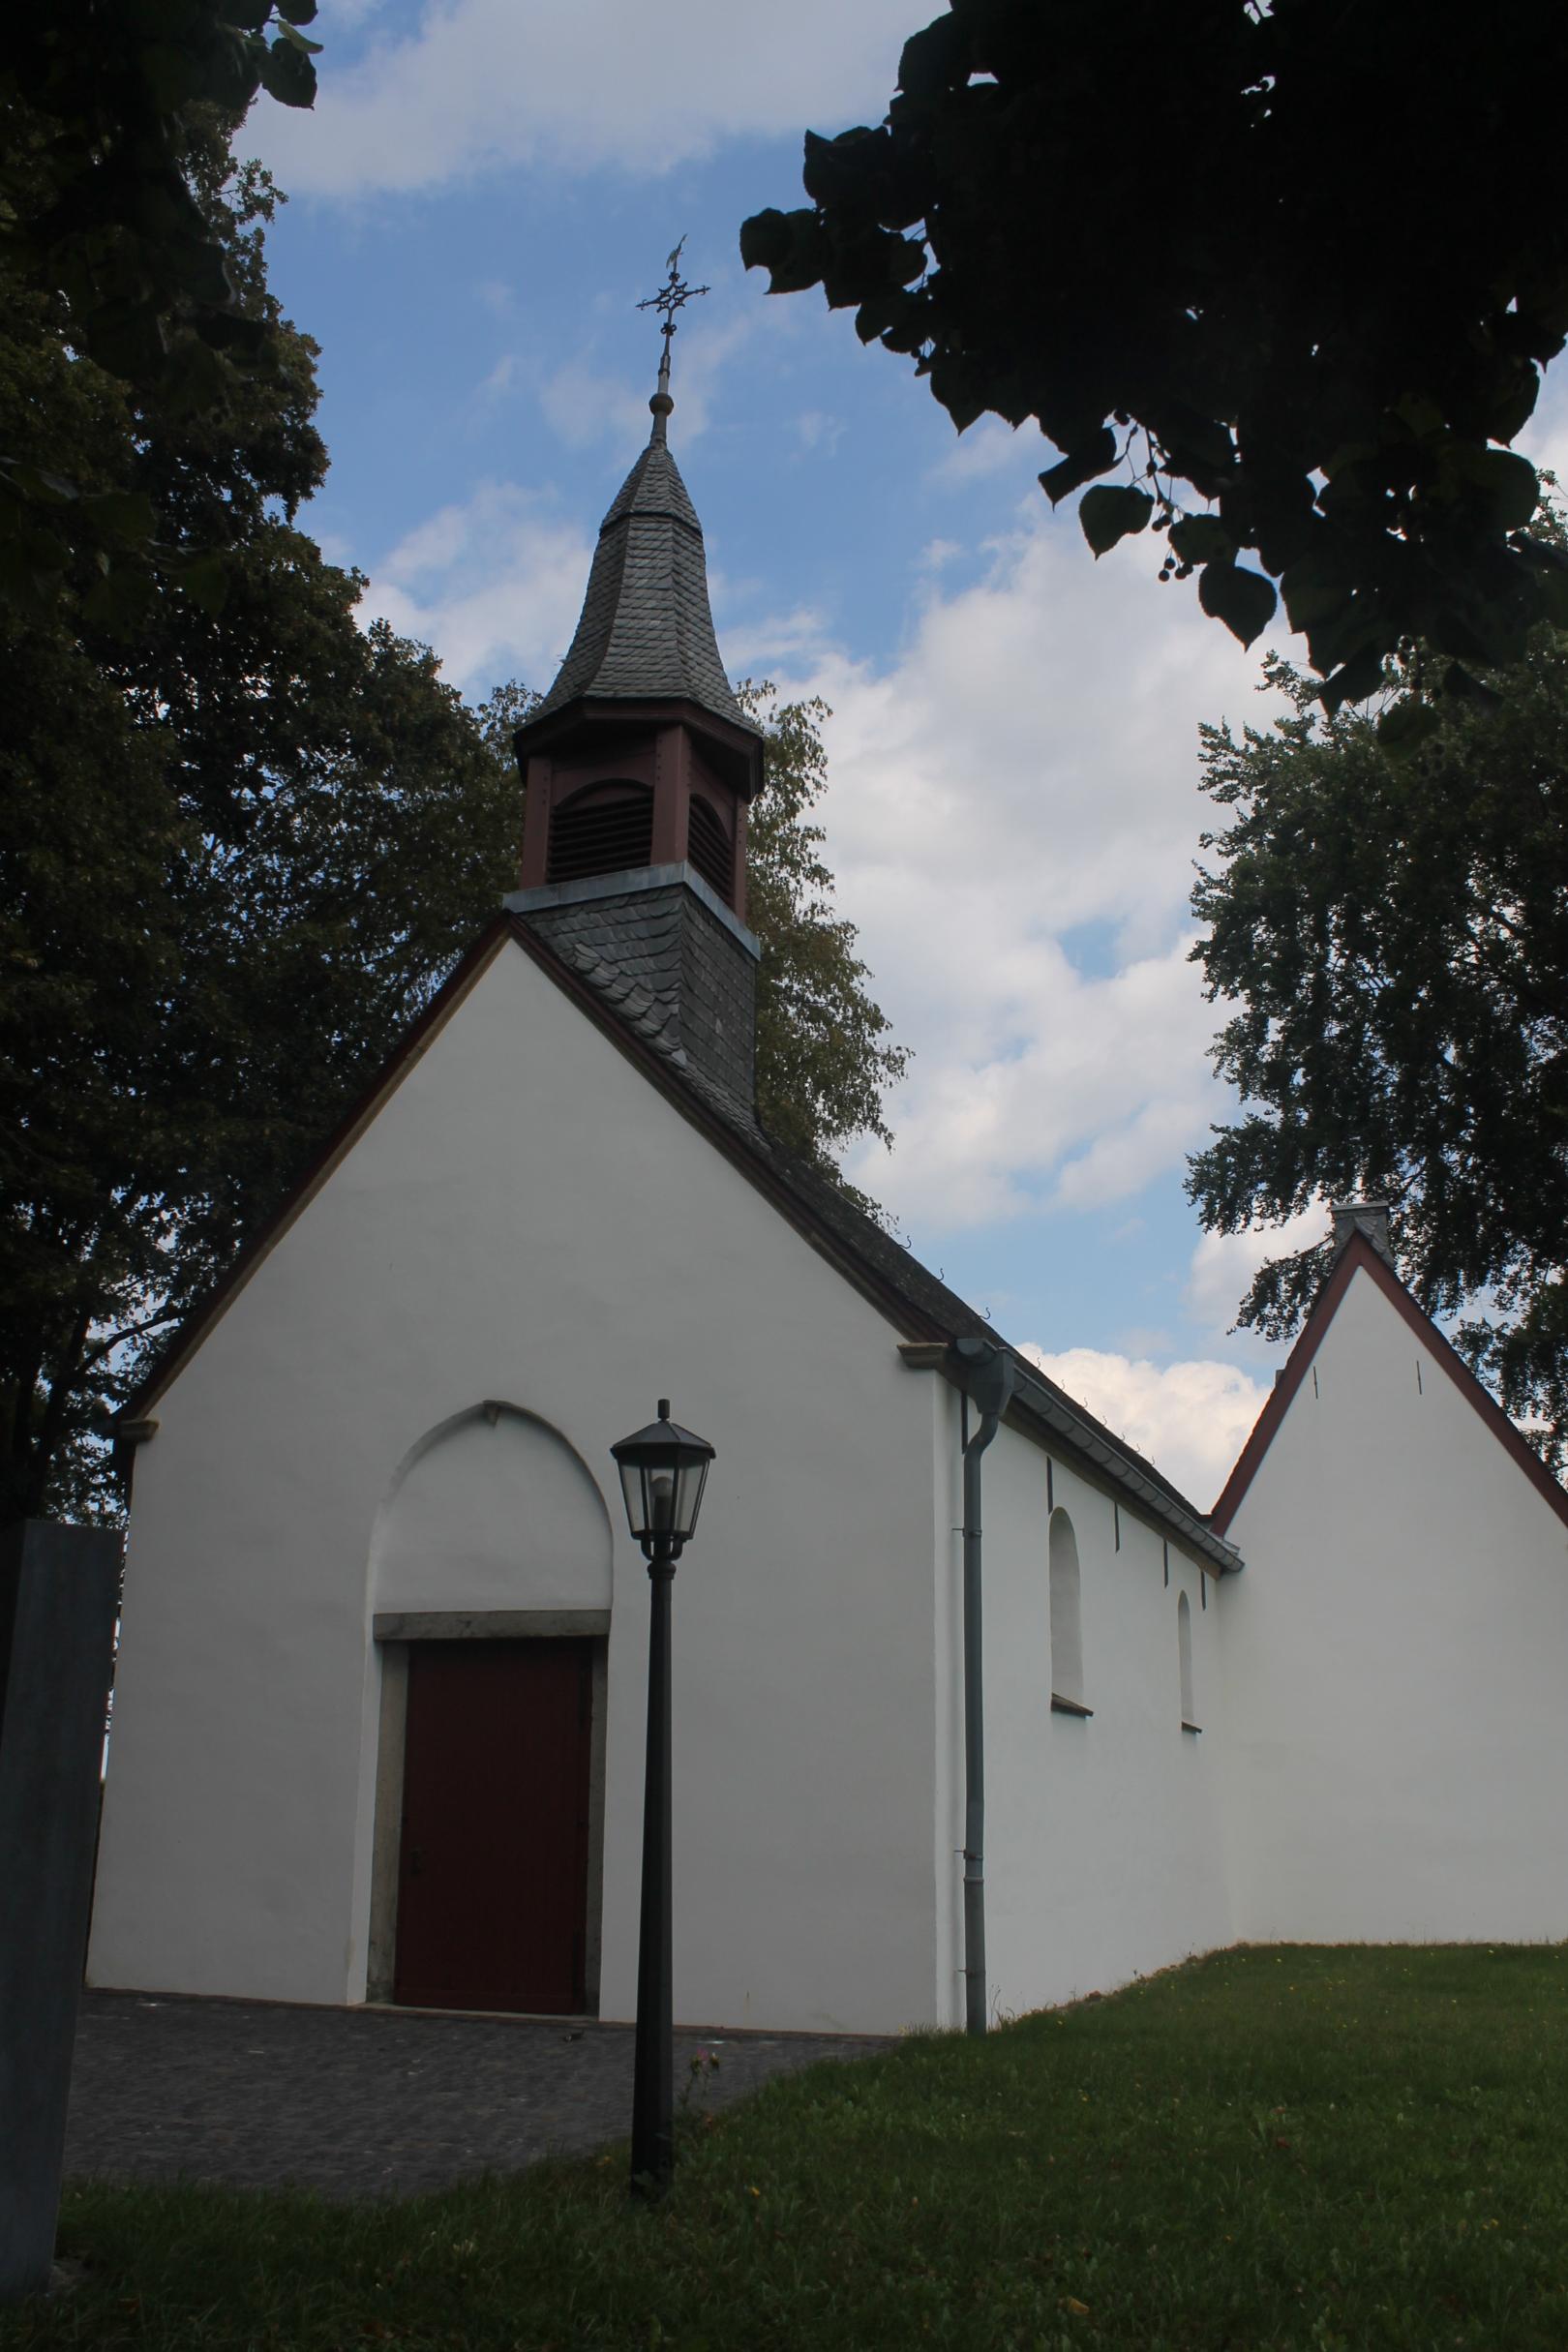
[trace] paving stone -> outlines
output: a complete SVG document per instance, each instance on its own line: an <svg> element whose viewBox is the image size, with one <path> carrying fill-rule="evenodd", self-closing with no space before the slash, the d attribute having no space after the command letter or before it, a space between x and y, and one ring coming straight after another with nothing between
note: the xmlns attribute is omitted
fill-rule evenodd
<svg viewBox="0 0 1568 2352"><path fill-rule="evenodd" d="M247 2187L303 2186L340 2199L409 2195L488 2172L512 2173L548 2155L588 2153L630 2135L634 2031L632 2026L408 2011L377 2006L335 2008L91 1991L81 1998L66 2147L67 2176L143 2182L184 2179ZM723 2108L772 2077L826 2059L851 2059L896 2045L884 2036L678 2030L674 2037L677 2100L698 2049L712 2049L721 2066L691 2093L693 2108Z"/></svg>

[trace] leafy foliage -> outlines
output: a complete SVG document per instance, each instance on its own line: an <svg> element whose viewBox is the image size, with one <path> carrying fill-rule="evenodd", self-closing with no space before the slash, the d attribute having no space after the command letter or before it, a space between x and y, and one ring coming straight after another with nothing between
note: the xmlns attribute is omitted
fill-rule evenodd
<svg viewBox="0 0 1568 2352"><path fill-rule="evenodd" d="M1237 1006L1216 1044L1216 1065L1242 1094L1245 1115L1192 1161L1188 1189L1209 1228L1227 1232L1299 1213L1320 1194L1389 1198L1399 1268L1430 1312L1472 1312L1460 1342L1510 1410L1546 1423L1543 1450L1560 1466L1568 1436L1568 638L1543 630L1492 716L1445 702L1419 748L1396 761L1365 716L1312 714L1311 680L1277 659L1265 675L1296 707L1269 732L1203 729L1205 787L1232 820L1203 841L1221 862L1200 874L1192 905L1209 929L1195 949L1211 996ZM1327 1245L1265 1264L1240 1307L1240 1321L1277 1337L1295 1327L1324 1273Z"/></svg>
<svg viewBox="0 0 1568 2352"><path fill-rule="evenodd" d="M832 911L832 876L821 856L825 830L810 818L828 781L820 723L830 714L820 699L780 705L771 682L743 680L737 690L741 706L766 734L766 779L747 819L748 919L763 948L758 989L758 1109L765 1126L783 1142L836 1175L834 1154L862 1132L891 1144L883 1110L883 1095L904 1074L908 1051L887 1041L890 1023L867 992L868 967L855 954L856 927ZM859 1204L881 1219L875 1203L856 1191Z"/></svg>
<svg viewBox="0 0 1568 2352"><path fill-rule="evenodd" d="M0 607L8 703L0 764L6 816L0 862L0 1515L103 1501L102 1464L91 1440L162 1330L214 1277L476 925L514 829L515 797L428 649L355 624L360 579L329 565L287 519L325 472L325 453L313 426L315 347L286 324L266 288L262 237L276 193L255 166L233 173L221 125L209 117L193 135L184 168L248 314L264 325L276 366L240 377L226 414L143 394L73 347L58 308L0 274L0 446L24 438L80 480L117 484L150 510L161 545L212 566L213 594L160 595L147 567L128 562L112 601L90 552L74 549L46 608Z"/></svg>
<svg viewBox="0 0 1568 2352"><path fill-rule="evenodd" d="M9 295L47 320L58 351L84 359L166 415L225 417L243 397L246 377L280 366L271 320L242 298L227 244L189 166L203 124L239 122L261 87L287 106L310 106L316 93L315 44L299 28L315 17L317 0L159 0L157 5L103 7L92 0L51 0L10 25L0 68L0 264ZM155 540L156 510L136 488L76 471L69 452L39 447L24 428L0 441L0 597L37 615L51 606L74 558L86 555L100 567L99 619L116 609L116 562L155 557L198 598L213 591L194 560L181 567ZM143 598L133 576L124 618L130 622Z"/></svg>
<svg viewBox="0 0 1568 2352"><path fill-rule="evenodd" d="M1053 503L1109 473L1127 477L1085 494L1080 519L1097 557L1131 532L1168 532L1161 579L1199 573L1199 603L1249 645L1265 631L1281 595L1292 628L1305 634L1329 710L1372 695L1400 642L1418 638L1444 658L1439 677L1456 695L1475 692L1473 666L1516 661L1542 618L1568 626L1568 558L1525 533L1539 497L1534 468L1505 447L1534 409L1542 369L1568 336L1568 245L1554 147L1538 130L1540 93L1568 72L1568 17L1555 0L1503 0L1483 18L1459 0L1349 11L1331 0L1198 0L1174 18L1164 0L959 0L907 43L886 122L804 141L807 209L763 211L742 225L741 256L781 292L821 285L831 307L854 307L859 337L913 359L961 432L987 408L1015 426L1032 417L1063 455L1040 476ZM1210 511L1183 513L1184 485Z"/></svg>

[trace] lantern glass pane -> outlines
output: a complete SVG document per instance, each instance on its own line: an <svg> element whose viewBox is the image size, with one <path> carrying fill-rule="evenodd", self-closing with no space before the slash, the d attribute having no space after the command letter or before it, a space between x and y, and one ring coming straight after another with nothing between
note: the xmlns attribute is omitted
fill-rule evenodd
<svg viewBox="0 0 1568 2352"><path fill-rule="evenodd" d="M695 1527L709 1462L705 1457L684 1463L678 1474L675 1502L675 1530L683 1537L689 1537Z"/></svg>
<svg viewBox="0 0 1568 2352"><path fill-rule="evenodd" d="M622 1462L618 1467L625 1504L632 1534L639 1538L648 1531L649 1523L645 1499L643 1473L636 1464Z"/></svg>
<svg viewBox="0 0 1568 2352"><path fill-rule="evenodd" d="M650 1467L645 1474L648 1515L648 1526L655 1533L674 1532L675 1474L668 1466Z"/></svg>

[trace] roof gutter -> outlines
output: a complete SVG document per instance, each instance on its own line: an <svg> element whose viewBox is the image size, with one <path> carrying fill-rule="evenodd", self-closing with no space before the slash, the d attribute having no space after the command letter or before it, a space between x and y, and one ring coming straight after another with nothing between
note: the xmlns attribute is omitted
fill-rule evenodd
<svg viewBox="0 0 1568 2352"><path fill-rule="evenodd" d="M1015 1422L1033 1423L1040 1435L1056 1438L1096 1466L1157 1523L1194 1553L1216 1575L1235 1574L1246 1564L1238 1551L1212 1530L1204 1518L1148 1474L1094 1420L1048 1385L1027 1360L1010 1348L1014 1376L1009 1413ZM953 1345L942 1342L902 1342L899 1353L912 1369L941 1370L960 1387L967 1385Z"/></svg>
<svg viewBox="0 0 1568 2352"><path fill-rule="evenodd" d="M1216 1574L1233 1574L1245 1566L1240 1553L1211 1530L1204 1519L1142 1471L1092 1421L1052 1391L1024 1359L1016 1359L1017 1370L1013 1403L1107 1473L1126 1492L1136 1498L1152 1517L1199 1555Z"/></svg>

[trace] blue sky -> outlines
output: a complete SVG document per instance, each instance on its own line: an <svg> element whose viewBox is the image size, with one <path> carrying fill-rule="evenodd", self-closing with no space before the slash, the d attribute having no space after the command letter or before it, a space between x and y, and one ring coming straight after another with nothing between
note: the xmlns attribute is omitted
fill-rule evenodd
<svg viewBox="0 0 1568 2352"><path fill-rule="evenodd" d="M647 436L659 336L637 300L655 291L678 236L686 277L712 289L684 312L675 349L673 444L705 526L718 636L728 668L830 703L827 853L883 1004L915 1058L891 1111L897 1148L852 1154L851 1173L887 1203L915 1250L1207 1506L1284 1351L1226 1331L1264 1239L1202 1237L1181 1190L1186 1157L1229 1109L1205 1059L1216 1019L1189 961L1191 871L1209 807L1196 788L1199 721L1267 722L1257 661L1198 612L1190 587L1157 585L1158 551L1133 543L1094 563L1070 509L1053 517L1035 480L1050 446L986 418L961 438L904 362L859 346L849 314L829 315L819 292L774 299L739 264L739 223L756 208L799 202L800 134L881 117L919 0L797 0L790 11L736 10L732 1L513 0L322 0L317 108L298 116L261 101L242 136L291 198L269 241L271 284L294 320L317 339L331 475L303 521L332 557L369 574L365 610L436 646L449 677L475 700L508 676L545 688L573 633L597 524ZM1521 444L1565 467L1568 411L1559 396Z"/></svg>

